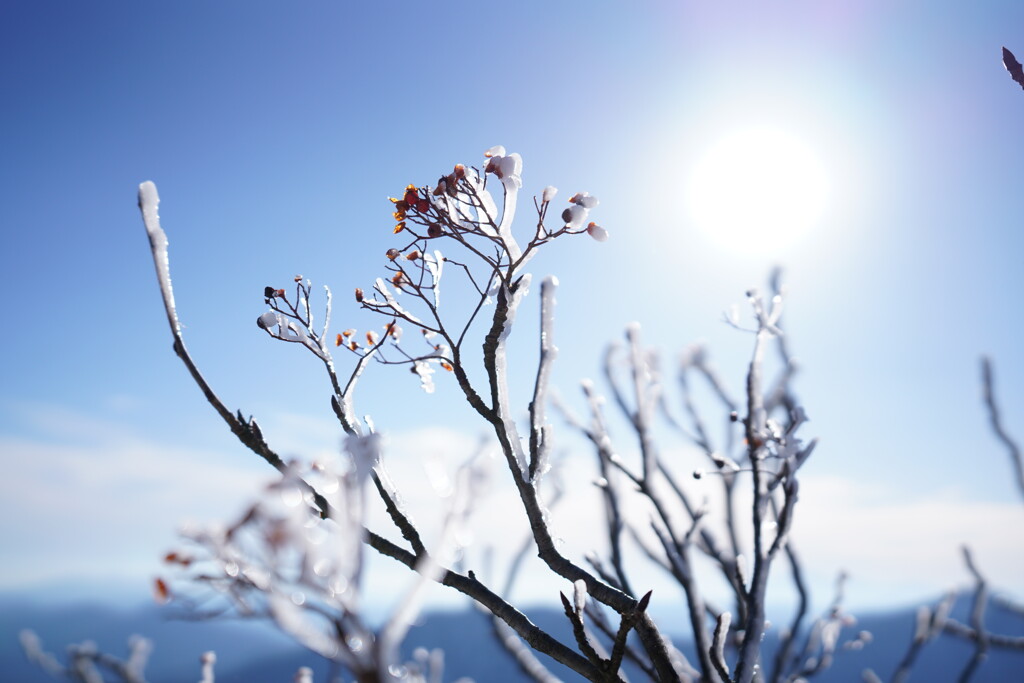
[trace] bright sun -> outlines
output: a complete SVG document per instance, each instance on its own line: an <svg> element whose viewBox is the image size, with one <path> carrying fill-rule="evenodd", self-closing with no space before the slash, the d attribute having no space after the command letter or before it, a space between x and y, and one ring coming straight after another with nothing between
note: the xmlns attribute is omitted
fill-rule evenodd
<svg viewBox="0 0 1024 683"><path fill-rule="evenodd" d="M824 168L811 148L796 136L774 128L748 128L733 133L714 142L697 161L687 187L686 205L695 224L715 241L730 249L750 253L774 254L794 244L821 222L825 212L829 187Z"/></svg>

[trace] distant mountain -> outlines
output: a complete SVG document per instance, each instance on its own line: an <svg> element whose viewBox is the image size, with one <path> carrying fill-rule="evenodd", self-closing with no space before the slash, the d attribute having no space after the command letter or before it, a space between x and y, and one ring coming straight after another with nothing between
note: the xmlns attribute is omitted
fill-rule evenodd
<svg viewBox="0 0 1024 683"><path fill-rule="evenodd" d="M82 603L63 607L11 596L0 596L0 658L3 680L24 683L42 683L51 679L25 660L18 642L18 632L27 627L39 633L48 651L62 655L67 645L91 639L107 652L124 653L129 635L140 634L154 640L155 646L147 672L151 683L176 683L199 680L199 654L211 649L217 651L217 683L288 682L299 666L312 666L317 673L317 681L326 681L327 664L266 624L233 620L193 622L167 619L167 611L148 604L129 609ZM479 683L504 683L524 680L512 661L493 638L488 618L474 610L428 613L411 630L406 641L407 652L416 647L444 649L447 681L466 675ZM871 630L875 640L862 651L839 652L832 667L813 680L827 682L860 681L863 668L870 667L887 680L908 646L916 618L911 610L862 617L854 630ZM924 648L911 680L925 682L954 681L973 652L969 644L946 636ZM1024 682L1024 653L992 652L974 679L975 683ZM565 640L572 640L564 616L555 610L527 610L532 621ZM987 627L1005 633L1024 634L1024 620L993 608L987 614ZM574 674L547 659L553 671L568 682L581 680ZM777 641L771 636L765 642L768 663ZM961 619L969 601L963 598L959 603ZM687 644L682 644L684 652L691 656Z"/></svg>

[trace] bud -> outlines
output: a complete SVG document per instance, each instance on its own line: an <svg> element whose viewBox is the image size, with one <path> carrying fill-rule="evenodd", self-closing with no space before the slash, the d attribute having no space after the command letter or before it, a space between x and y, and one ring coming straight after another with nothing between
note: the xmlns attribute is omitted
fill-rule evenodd
<svg viewBox="0 0 1024 683"><path fill-rule="evenodd" d="M427 233L428 237L433 238L440 237L443 233L442 229L440 225L436 223L431 223L428 227Z"/></svg>
<svg viewBox="0 0 1024 683"><path fill-rule="evenodd" d="M166 582L160 578L156 578L154 581L153 591L154 589L154 599L160 604L165 604L170 601L171 595L170 590Z"/></svg>
<svg viewBox="0 0 1024 683"><path fill-rule="evenodd" d="M607 241L609 234L605 229L593 222L589 222L587 229L587 233L596 241L603 242Z"/></svg>
<svg viewBox="0 0 1024 683"><path fill-rule="evenodd" d="M581 206L589 210L595 208L599 203L597 198L592 196L586 192L581 193L576 193L569 201L574 204Z"/></svg>
<svg viewBox="0 0 1024 683"><path fill-rule="evenodd" d="M386 255L388 259L394 261L400 254L399 250L395 248L391 248L387 250Z"/></svg>
<svg viewBox="0 0 1024 683"><path fill-rule="evenodd" d="M355 290L355 297L357 302L361 302L364 300L364 296L363 291L362 289L357 287Z"/></svg>
<svg viewBox="0 0 1024 683"><path fill-rule="evenodd" d="M370 346L376 344L379 338L376 332L372 331L367 331L366 336L367 341Z"/></svg>
<svg viewBox="0 0 1024 683"><path fill-rule="evenodd" d="M418 250L414 250L405 256L405 260L414 261L420 258L421 254Z"/></svg>

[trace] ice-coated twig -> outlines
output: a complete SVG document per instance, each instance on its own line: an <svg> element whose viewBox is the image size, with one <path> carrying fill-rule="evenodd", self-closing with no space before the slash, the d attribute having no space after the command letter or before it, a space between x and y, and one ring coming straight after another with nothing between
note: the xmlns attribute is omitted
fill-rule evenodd
<svg viewBox="0 0 1024 683"><path fill-rule="evenodd" d="M122 659L99 650L95 642L87 641L68 647L68 664L63 664L52 654L45 651L38 636L30 630L22 630L18 636L26 658L52 677L65 679L77 683L104 683L105 679L102 670L106 670L123 683L146 683L145 670L153 644L148 640L139 636L132 636L128 641L129 653L127 658Z"/></svg>
<svg viewBox="0 0 1024 683"><path fill-rule="evenodd" d="M547 395L551 365L557 356L558 350L554 343L554 294L559 282L554 276L548 276L541 283L541 301L540 354L532 399L529 405L530 421L530 449L529 476L532 482L544 474L551 446L550 439L551 430L546 420Z"/></svg>
<svg viewBox="0 0 1024 683"><path fill-rule="evenodd" d="M965 564L975 581L975 588L970 615L970 623L977 636L974 641L975 647L974 653L958 679L960 683L968 683L971 679L987 655L989 647L989 636L984 625L984 614L988 597L988 586L987 582L975 564L971 551L965 545L962 549Z"/></svg>
<svg viewBox="0 0 1024 683"><path fill-rule="evenodd" d="M230 413L208 385L185 349L171 295L167 255L166 236L160 228L157 213L158 195L152 183L140 185L140 205L148 233L156 236L151 242L161 291L164 296L165 308L175 341L175 350L208 400L239 440L282 473L288 466L268 446L252 419L247 423L238 415ZM551 657L584 676L588 677L596 671L588 661L534 625L521 613L473 577L446 569L439 578L441 583L469 596L507 624L533 648ZM366 543L380 553L393 559L413 570L423 557L408 551L372 531L364 530ZM331 398L336 414L347 416L355 415L346 400L369 354L363 356L342 395L342 403L336 395ZM465 373L456 368L456 372L471 404L489 418L490 412L472 389ZM308 488L321 515L331 514L329 505L320 493ZM625 595L617 603L625 610L629 603ZM459 361L458 349L453 349L453 360ZM650 642L653 625L649 623L647 635ZM539 503L536 507L537 521L541 516ZM553 540L548 537L548 544L554 549Z"/></svg>
<svg viewBox="0 0 1024 683"><path fill-rule="evenodd" d="M201 670L201 678L200 683L215 683L215 679L214 666L216 662L216 655L214 651L207 651L202 654L200 658Z"/></svg>
<svg viewBox="0 0 1024 683"><path fill-rule="evenodd" d="M779 332L774 327L773 312L765 312L762 301L754 292L749 292L759 326L755 336L754 350L747 375L747 416L745 422L748 456L752 471L753 499L752 507L752 528L754 539L754 566L747 597L747 615L743 625L744 635L734 673L736 683L750 683L755 674L760 646L765 626L765 604L769 572L774 553L778 550L778 543L766 548L763 530L769 492L766 472L764 471L767 431L762 389L762 371L764 347L769 337Z"/></svg>
<svg viewBox="0 0 1024 683"><path fill-rule="evenodd" d="M933 609L922 605L918 610L912 639L907 651L897 666L890 683L904 683L908 678L918 655L924 646L942 632L945 623L956 599L955 593L948 593Z"/></svg>
<svg viewBox="0 0 1024 683"><path fill-rule="evenodd" d="M794 587L797 593L797 606L789 626L780 638L780 643L774 660L772 672L769 680L775 682L783 680L791 666L795 666L795 662L791 662L793 651L808 609L809 597L803 574L802 564L792 542L787 542L784 549L789 565ZM771 503L776 517L778 517L778 503L773 496Z"/></svg>
<svg viewBox="0 0 1024 683"><path fill-rule="evenodd" d="M583 620L584 603L578 598L581 594L585 596L585 584L582 580L574 584L574 600L570 600L564 593L559 593L565 613L571 624L578 648L602 675L597 681L617 681L621 680L617 675L612 678L607 677L607 662L606 653L598 651L600 644L590 638Z"/></svg>
<svg viewBox="0 0 1024 683"><path fill-rule="evenodd" d="M731 614L728 612L723 612L717 618L713 636L713 641L710 656L711 661L715 669L723 681L730 681L730 673L729 668L724 656L724 650L730 629L731 619Z"/></svg>
<svg viewBox="0 0 1024 683"><path fill-rule="evenodd" d="M206 398L240 441L277 469L284 472L285 465L281 458L269 448L258 429L254 428L252 422L243 420L239 411L237 415L232 414L214 392L196 366L185 346L175 306L170 275L167 237L159 222L158 210L159 198L155 184L147 180L139 186L139 205L149 240L165 310L174 341L174 351L186 366L193 379L200 388Z"/></svg>

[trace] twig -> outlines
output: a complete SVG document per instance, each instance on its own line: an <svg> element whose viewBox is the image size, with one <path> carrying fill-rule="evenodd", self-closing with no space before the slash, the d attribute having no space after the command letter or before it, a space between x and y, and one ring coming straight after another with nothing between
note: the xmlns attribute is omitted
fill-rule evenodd
<svg viewBox="0 0 1024 683"><path fill-rule="evenodd" d="M970 616L970 622L976 635L974 640L975 650L973 655L959 677L959 683L968 683L986 657L989 646L989 637L984 626L984 613L988 597L988 590L987 583L975 564L969 548L965 545L962 549L965 563L969 571L975 579L975 589Z"/></svg>
<svg viewBox="0 0 1024 683"><path fill-rule="evenodd" d="M1006 431L1002 424L1001 413L994 392L994 373L990 358L982 357L981 362L984 403L988 411L992 428L999 441L1003 443L1009 454L1021 495L1024 496L1024 457L1019 446L1015 441Z"/></svg>

